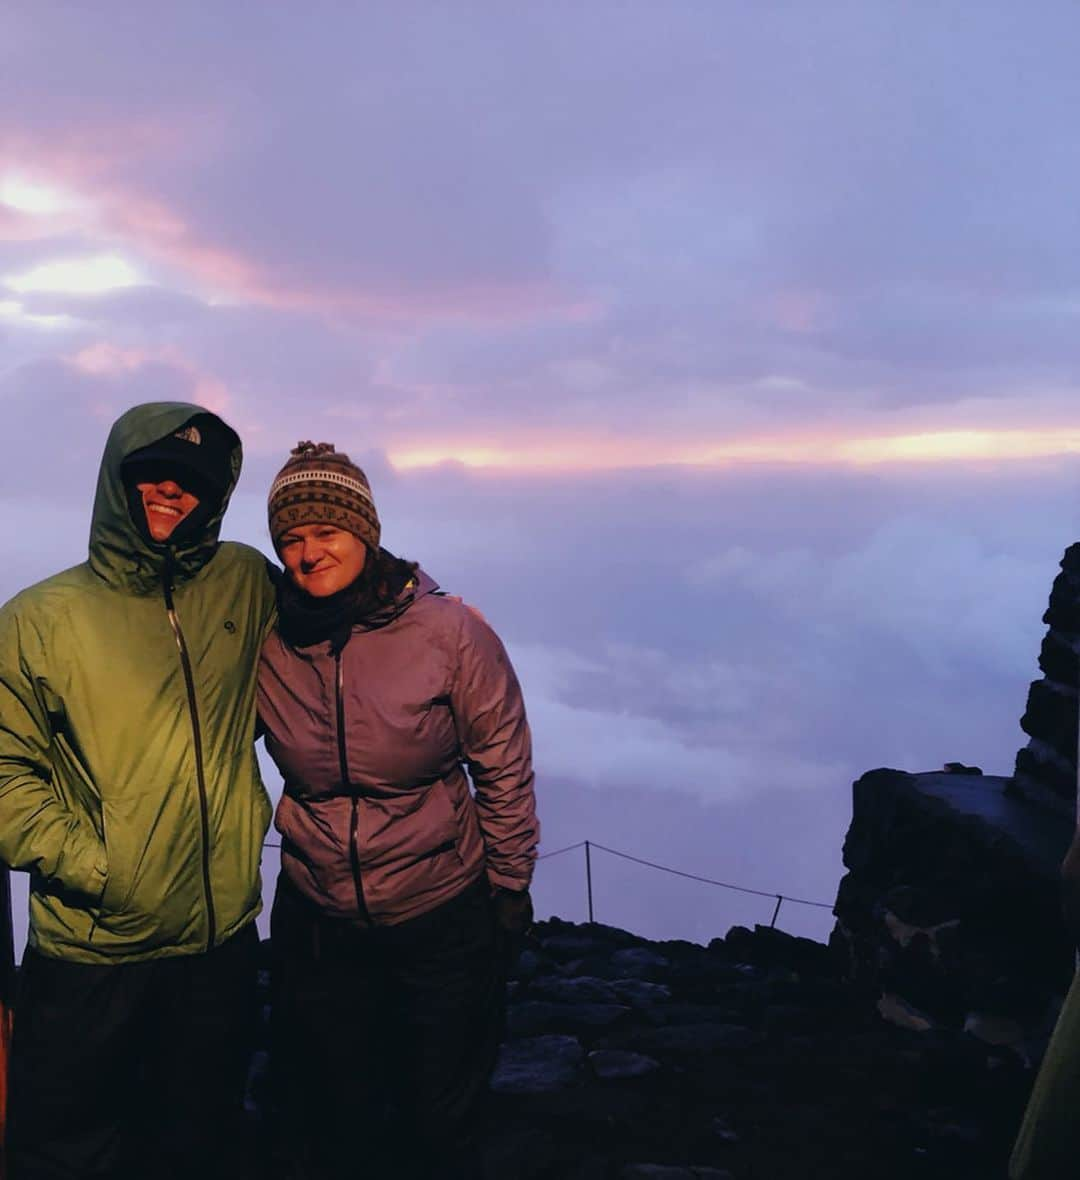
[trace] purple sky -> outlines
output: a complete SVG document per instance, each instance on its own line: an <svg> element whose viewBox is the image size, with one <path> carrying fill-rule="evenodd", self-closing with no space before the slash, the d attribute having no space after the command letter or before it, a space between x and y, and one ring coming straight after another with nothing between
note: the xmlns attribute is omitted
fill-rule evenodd
<svg viewBox="0 0 1080 1180"><path fill-rule="evenodd" d="M266 547L263 502L269 479L297 438L328 439L366 465L381 510L385 540L481 608L506 640L524 683L534 728L545 849L587 838L707 876L831 902L854 776L879 764L922 770L956 759L1010 772L1052 576L1076 530L1080 430L1073 413L1080 346L1080 160L1076 147L1080 13L1074 4L713 3L627 4L51 4L37 0L0 10L0 394L8 452L0 469L0 597L83 557L95 469L109 422L133 402L183 396L220 410L242 433L249 458L226 534ZM646 933L709 939L734 922L768 921L771 903L669 878L596 854L597 916ZM536 878L539 910L584 917L581 854L544 861ZM780 925L822 937L829 914L788 906Z"/></svg>

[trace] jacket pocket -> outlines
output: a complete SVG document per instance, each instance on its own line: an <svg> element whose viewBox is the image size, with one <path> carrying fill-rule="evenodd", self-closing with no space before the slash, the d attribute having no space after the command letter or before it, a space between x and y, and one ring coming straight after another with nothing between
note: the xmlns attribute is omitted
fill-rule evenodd
<svg viewBox="0 0 1080 1180"><path fill-rule="evenodd" d="M438 779L418 791L382 799L365 801L361 863L363 868L377 868L392 864L400 868L452 852L458 854L459 826L454 806L444 781Z"/></svg>
<svg viewBox="0 0 1080 1180"><path fill-rule="evenodd" d="M50 765L54 785L69 809L95 831L104 846L103 822L103 806L95 784L87 771L74 743L60 725L56 714L50 713L51 738ZM102 894L89 899L95 904L100 902Z"/></svg>
<svg viewBox="0 0 1080 1180"><path fill-rule="evenodd" d="M94 913L94 921L90 938L96 949L105 953L132 953L160 943L159 935L162 929L162 914L157 906L146 908L136 902L136 872L131 858L122 854L124 830L122 826L111 842L109 837L108 822L103 808L102 829L107 859L106 883Z"/></svg>
<svg viewBox="0 0 1080 1180"><path fill-rule="evenodd" d="M122 915L130 898L132 887L128 874L124 872L117 850L111 846L103 808L101 821L102 839L105 847L107 864L105 885L100 898L99 905L102 920L108 921L109 917Z"/></svg>

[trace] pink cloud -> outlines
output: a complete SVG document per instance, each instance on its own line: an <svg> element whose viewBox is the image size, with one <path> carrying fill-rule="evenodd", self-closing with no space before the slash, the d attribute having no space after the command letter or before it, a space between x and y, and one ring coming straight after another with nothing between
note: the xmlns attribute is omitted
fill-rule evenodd
<svg viewBox="0 0 1080 1180"><path fill-rule="evenodd" d="M135 371L154 358L150 354L141 350L124 349L105 341L101 341L83 348L68 361L71 365L83 373L96 376L112 376Z"/></svg>
<svg viewBox="0 0 1080 1180"><path fill-rule="evenodd" d="M28 215L0 206L0 241L42 240L54 235L78 233L136 251L142 259L179 272L212 298L346 319L366 319L405 323L419 318L511 322L548 316L577 322L597 319L605 310L598 300L565 290L555 283L472 282L431 291L371 289L285 281L258 260L206 239L178 210L143 192L119 174L131 171L132 157L148 160L193 149L192 140L206 135L202 131L148 122L81 132L78 137L51 136L47 145L16 135L0 135L0 152L8 169L29 175L39 183L56 186L73 195L72 208L47 216Z"/></svg>
<svg viewBox="0 0 1080 1180"><path fill-rule="evenodd" d="M101 341L83 348L67 360L68 364L81 373L98 378L115 378L134 373L150 365L163 365L179 371L190 379L192 400L218 413L226 414L232 401L231 393L225 383L215 375L205 372L173 346L165 346L159 349L127 349L107 341Z"/></svg>

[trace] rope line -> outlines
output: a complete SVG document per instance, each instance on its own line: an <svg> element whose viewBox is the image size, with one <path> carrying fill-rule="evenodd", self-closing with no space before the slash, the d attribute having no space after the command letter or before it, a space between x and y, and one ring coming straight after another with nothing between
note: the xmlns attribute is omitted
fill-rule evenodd
<svg viewBox="0 0 1080 1180"><path fill-rule="evenodd" d="M675 869L604 846L595 842L590 842L591 846L621 858L675 875L700 882L758 896L776 898L816 907L832 909L832 904L813 901L773 892L758 890L712 879Z"/></svg>
<svg viewBox="0 0 1080 1180"><path fill-rule="evenodd" d="M556 856L561 854L584 846L585 841L580 841L576 843L557 850L539 855L536 860L540 860Z"/></svg>
<svg viewBox="0 0 1080 1180"><path fill-rule="evenodd" d="M585 840L578 840L576 844L569 844L564 848L556 848L555 852L546 852L535 859L539 860L545 860L549 857L557 857L565 852L571 852L578 848L584 847ZM265 848L281 848L281 840L263 840L261 845Z"/></svg>
<svg viewBox="0 0 1080 1180"><path fill-rule="evenodd" d="M587 845L617 857L648 867L687 879L751 895L776 899L819 908L833 909L832 904L814 901L779 893L755 889L713 879L676 869L605 846L594 841L583 840L559 849L539 855L537 861L560 855ZM281 842L264 841L263 847L278 849L282 847Z"/></svg>

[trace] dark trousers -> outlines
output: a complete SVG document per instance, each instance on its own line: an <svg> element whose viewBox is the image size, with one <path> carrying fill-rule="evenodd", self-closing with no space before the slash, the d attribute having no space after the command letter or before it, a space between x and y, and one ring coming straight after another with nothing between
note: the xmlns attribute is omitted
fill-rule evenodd
<svg viewBox="0 0 1080 1180"><path fill-rule="evenodd" d="M414 1177L418 1180L472 1180L483 1176L477 1142L477 1122L502 1033L505 980L487 885L483 879L432 911L398 925L365 929L321 916L284 878L279 879L272 920L273 972L272 1053L284 1174L291 1180L341 1180Z"/></svg>
<svg viewBox="0 0 1080 1180"><path fill-rule="evenodd" d="M22 965L11 1058L7 1180L142 1180L179 1177L212 1180L245 1177L250 1144L245 1141L242 1103L256 1015L257 936L253 924L210 953L101 966L48 958L28 949Z"/></svg>

